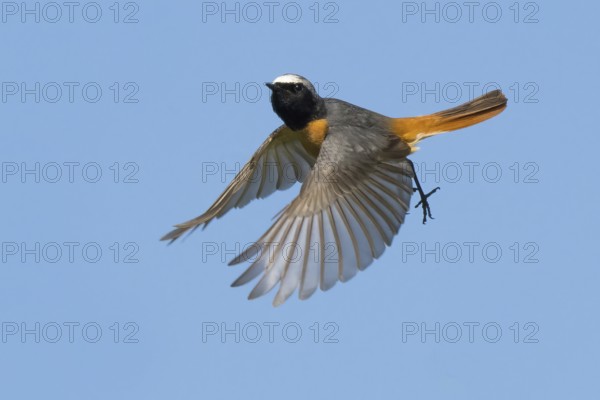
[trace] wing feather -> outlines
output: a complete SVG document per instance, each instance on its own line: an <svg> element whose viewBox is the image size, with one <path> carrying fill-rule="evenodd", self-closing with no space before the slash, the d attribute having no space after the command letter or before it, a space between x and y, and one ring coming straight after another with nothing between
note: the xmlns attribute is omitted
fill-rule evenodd
<svg viewBox="0 0 600 400"><path fill-rule="evenodd" d="M235 281L234 285L245 283L263 273L261 278L250 294L250 298L261 296L281 284L272 304L277 306L285 302L296 289L301 299L309 298L319 287L324 291L330 289L339 281L348 281L382 254L400 228L408 211L412 194L412 173L405 156L410 153L410 148L399 140L395 135L375 130L367 130L356 127L345 127L341 129L332 128L325 138L316 162L304 182L299 194L278 216L272 227L259 239L258 243L263 249L261 253L249 248L229 263L236 264L253 255L257 258L247 270ZM264 251L266 245L271 245L272 252ZM359 145L352 146L353 141L358 141Z"/></svg>
<svg viewBox="0 0 600 400"><path fill-rule="evenodd" d="M302 131L293 131L284 125L273 132L255 153L251 159L241 170L223 192L204 214L186 222L176 225L176 228L161 238L161 240L175 241L185 233L202 225L205 226L214 219L222 216L232 209L243 207L255 199L267 197L277 190L285 190L297 182L302 182L307 178L316 159L317 154L312 152L313 147L306 144L306 134Z"/></svg>

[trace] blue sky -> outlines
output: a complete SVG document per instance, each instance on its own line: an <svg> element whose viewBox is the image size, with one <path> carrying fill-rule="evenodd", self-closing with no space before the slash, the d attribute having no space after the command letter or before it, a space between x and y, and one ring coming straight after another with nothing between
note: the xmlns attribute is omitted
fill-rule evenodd
<svg viewBox="0 0 600 400"><path fill-rule="evenodd" d="M474 4L435 2L298 2L253 3L184 2L78 3L72 7L45 2L1 3L0 81L2 262L0 266L1 341L3 394L11 398L232 398L236 396L290 399L331 396L349 398L590 398L597 377L598 277L596 256L597 146L598 4L587 2L483 2ZM245 299L252 287L229 288L245 266L226 267L236 249L257 239L270 226L272 216L296 195L299 186L233 212L171 247L157 241L172 225L202 213L280 121L272 111L264 83L285 72L300 73L318 84L319 91L390 116L420 115L451 107L499 85L510 100L506 112L484 124L424 141L413 158L425 188L442 187L431 199L434 219L422 226L420 211L411 213L394 241L381 258L350 281L302 302L294 296L278 309L271 306L272 294L251 302Z"/></svg>

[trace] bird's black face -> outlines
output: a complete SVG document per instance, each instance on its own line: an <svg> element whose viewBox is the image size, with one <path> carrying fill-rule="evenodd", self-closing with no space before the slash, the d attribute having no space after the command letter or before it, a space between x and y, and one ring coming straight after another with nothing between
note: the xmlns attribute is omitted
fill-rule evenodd
<svg viewBox="0 0 600 400"><path fill-rule="evenodd" d="M273 109L289 128L296 130L304 129L310 121L317 119L322 118L325 110L323 99L317 94L309 81L302 82L298 78L291 81L277 81L265 84L272 90L271 101Z"/></svg>

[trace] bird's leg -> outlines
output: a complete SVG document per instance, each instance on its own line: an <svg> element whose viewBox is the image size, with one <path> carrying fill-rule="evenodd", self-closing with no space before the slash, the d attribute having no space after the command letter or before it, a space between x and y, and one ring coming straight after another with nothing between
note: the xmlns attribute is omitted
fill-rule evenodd
<svg viewBox="0 0 600 400"><path fill-rule="evenodd" d="M411 166L413 172L413 176L417 187L412 189L414 192L418 192L420 196L420 200L415 206L415 208L422 207L423 213L423 224L425 224L427 220L427 217L434 219L431 214L430 206L427 199L430 196L438 190L440 190L440 187L437 187L430 191L429 193L425 194L418 179L416 171L414 165L412 161L407 159L407 160Z"/></svg>

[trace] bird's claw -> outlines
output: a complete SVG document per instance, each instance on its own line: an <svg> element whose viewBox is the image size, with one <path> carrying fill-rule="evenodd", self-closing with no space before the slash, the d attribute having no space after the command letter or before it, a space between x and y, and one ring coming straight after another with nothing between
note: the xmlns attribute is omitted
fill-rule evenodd
<svg viewBox="0 0 600 400"><path fill-rule="evenodd" d="M436 187L427 194L423 193L419 188L412 188L416 192L418 191L420 195L420 201L415 205L415 209L422 205L423 213L423 219L422 223L425 224L427 220L427 217L434 219L432 216L430 206L427 199L433 194L437 191L441 189L440 187Z"/></svg>

